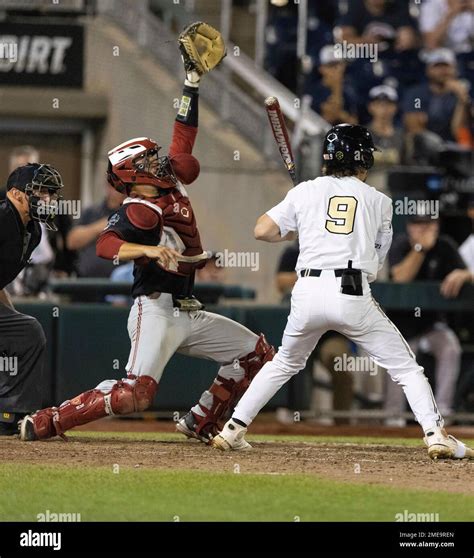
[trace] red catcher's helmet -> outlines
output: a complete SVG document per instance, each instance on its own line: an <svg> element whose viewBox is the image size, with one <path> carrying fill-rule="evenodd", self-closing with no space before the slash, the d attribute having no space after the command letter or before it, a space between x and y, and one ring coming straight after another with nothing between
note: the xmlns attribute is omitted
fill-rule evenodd
<svg viewBox="0 0 474 558"><path fill-rule="evenodd" d="M159 188L171 189L175 187L178 182L169 157L165 156L159 157L159 151L161 147L155 141L149 138L143 137L129 140L117 146L108 153L109 163L107 173L108 182L119 192L127 195L134 184L149 184Z"/></svg>

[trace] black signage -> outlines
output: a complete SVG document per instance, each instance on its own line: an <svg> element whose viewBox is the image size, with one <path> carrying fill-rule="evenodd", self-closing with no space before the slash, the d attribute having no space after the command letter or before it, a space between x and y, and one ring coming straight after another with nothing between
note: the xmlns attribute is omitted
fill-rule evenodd
<svg viewBox="0 0 474 558"><path fill-rule="evenodd" d="M49 24L45 25L24 23L8 23L2 22L0 26L0 85L17 85L82 88L83 82L84 44L83 26L78 25L59 25Z"/></svg>

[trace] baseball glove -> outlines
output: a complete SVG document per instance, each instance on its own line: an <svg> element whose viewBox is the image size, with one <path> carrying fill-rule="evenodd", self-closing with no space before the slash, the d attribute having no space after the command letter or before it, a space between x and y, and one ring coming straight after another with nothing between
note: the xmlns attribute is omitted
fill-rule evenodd
<svg viewBox="0 0 474 558"><path fill-rule="evenodd" d="M219 64L226 55L226 50L223 38L220 32L205 22L195 22L184 29L180 35L178 40L180 49L183 59L186 72L195 71L200 75L209 72Z"/></svg>

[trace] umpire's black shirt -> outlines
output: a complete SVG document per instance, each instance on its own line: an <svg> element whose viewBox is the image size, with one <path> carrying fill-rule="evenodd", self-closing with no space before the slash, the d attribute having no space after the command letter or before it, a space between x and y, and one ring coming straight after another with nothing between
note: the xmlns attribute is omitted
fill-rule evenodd
<svg viewBox="0 0 474 558"><path fill-rule="evenodd" d="M22 221L19 213L15 207L8 198L0 201L0 289L2 289L17 277L17 276L26 265L33 251L40 243L42 231L39 222L32 219L25 226Z"/></svg>

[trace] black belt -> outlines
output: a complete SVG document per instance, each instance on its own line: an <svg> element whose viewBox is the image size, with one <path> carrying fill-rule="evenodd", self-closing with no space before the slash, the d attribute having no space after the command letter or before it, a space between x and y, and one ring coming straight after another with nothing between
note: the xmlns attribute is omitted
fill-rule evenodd
<svg viewBox="0 0 474 558"><path fill-rule="evenodd" d="M300 277L319 277L321 274L323 270L319 269L304 269L299 271ZM343 273L344 269L337 269L333 270L336 277L341 277Z"/></svg>

